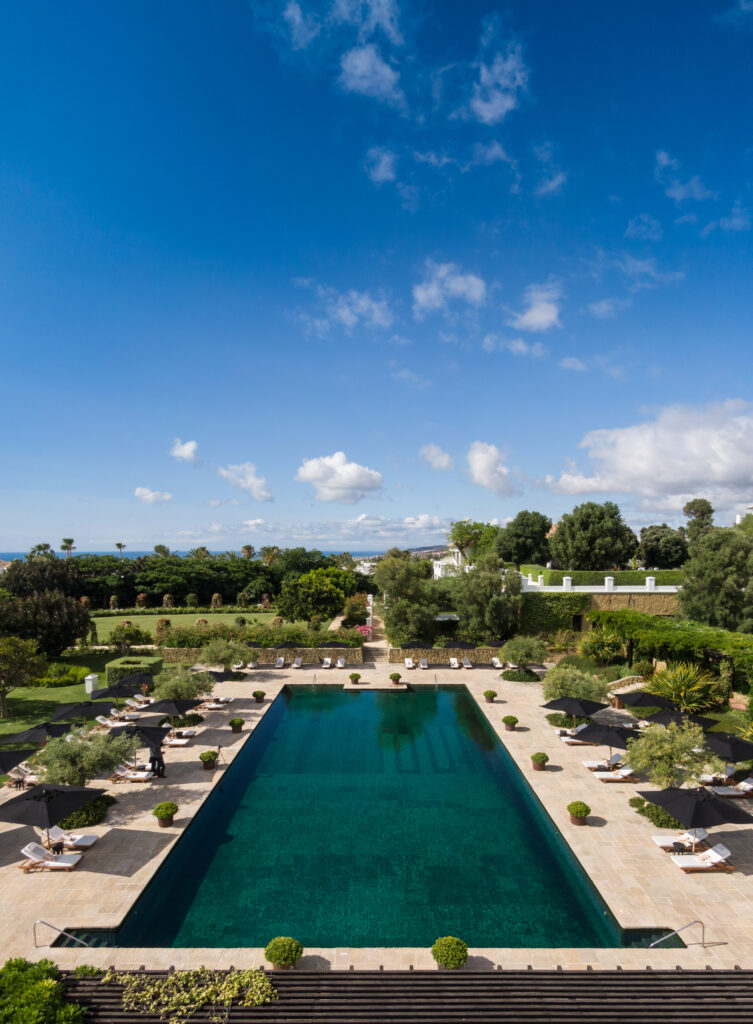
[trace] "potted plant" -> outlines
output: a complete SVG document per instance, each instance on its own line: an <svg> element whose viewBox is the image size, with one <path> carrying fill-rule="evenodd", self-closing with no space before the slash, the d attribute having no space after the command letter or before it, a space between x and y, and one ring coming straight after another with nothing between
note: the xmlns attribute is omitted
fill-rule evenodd
<svg viewBox="0 0 753 1024"><path fill-rule="evenodd" d="M400 684L401 674L397 672L394 672L389 675L390 681L395 685Z"/></svg>
<svg viewBox="0 0 753 1024"><path fill-rule="evenodd" d="M483 695L487 703L493 703L497 695L496 691L490 690L484 691Z"/></svg>
<svg viewBox="0 0 753 1024"><path fill-rule="evenodd" d="M264 691L257 690L253 692L253 696L257 703L262 703L264 699L265 695Z"/></svg>
<svg viewBox="0 0 753 1024"><path fill-rule="evenodd" d="M358 673L354 672L349 674L349 678L351 682L351 684L356 685L359 681L362 676Z"/></svg>
<svg viewBox="0 0 753 1024"><path fill-rule="evenodd" d="M468 954L468 946L463 940L452 936L445 936L437 939L431 948L431 954L441 969L457 969L467 962Z"/></svg>
<svg viewBox="0 0 753 1024"><path fill-rule="evenodd" d="M214 770L219 754L218 750L208 750L199 754L200 759L203 764L204 769L209 770Z"/></svg>
<svg viewBox="0 0 753 1024"><path fill-rule="evenodd" d="M274 937L265 948L265 957L273 966L274 970L288 969L293 968L302 955L303 949L301 943L290 937Z"/></svg>
<svg viewBox="0 0 753 1024"><path fill-rule="evenodd" d="M515 731L515 728L518 723L518 718L512 715L507 715L502 718L503 723L506 731Z"/></svg>
<svg viewBox="0 0 753 1024"><path fill-rule="evenodd" d="M541 752L536 752L531 755L532 765L534 771L546 771L546 765L549 759L548 754Z"/></svg>
<svg viewBox="0 0 753 1024"><path fill-rule="evenodd" d="M171 801L164 801L155 806L152 813L157 819L160 827L167 827L172 826L174 817L178 810L178 805Z"/></svg>
<svg viewBox="0 0 753 1024"><path fill-rule="evenodd" d="M570 820L572 824L581 826L587 824L587 816L591 813L591 809L587 804L582 801L575 801L568 804L567 809L570 815Z"/></svg>
<svg viewBox="0 0 753 1024"><path fill-rule="evenodd" d="M244 719L237 717L235 717L230 720L229 724L233 733L240 733L244 724Z"/></svg>

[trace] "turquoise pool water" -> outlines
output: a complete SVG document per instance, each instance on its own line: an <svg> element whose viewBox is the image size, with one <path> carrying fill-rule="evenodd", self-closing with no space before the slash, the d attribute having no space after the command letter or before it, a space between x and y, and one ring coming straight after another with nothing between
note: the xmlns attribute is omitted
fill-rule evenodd
<svg viewBox="0 0 753 1024"><path fill-rule="evenodd" d="M263 946L275 935L293 935L306 946L428 946L439 935L456 934L475 947L587 947L623 945L621 931L464 686L422 687L413 692L348 692L328 687L295 686L284 689L111 941L120 946Z"/></svg>

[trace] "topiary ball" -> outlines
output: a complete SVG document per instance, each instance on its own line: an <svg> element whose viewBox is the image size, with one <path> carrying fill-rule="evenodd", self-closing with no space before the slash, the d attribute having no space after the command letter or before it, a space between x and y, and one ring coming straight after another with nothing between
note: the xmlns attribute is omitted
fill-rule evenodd
<svg viewBox="0 0 753 1024"><path fill-rule="evenodd" d="M465 964L468 958L468 946L463 940L452 936L446 936L437 939L431 948L432 956L439 965L447 969L456 969Z"/></svg>

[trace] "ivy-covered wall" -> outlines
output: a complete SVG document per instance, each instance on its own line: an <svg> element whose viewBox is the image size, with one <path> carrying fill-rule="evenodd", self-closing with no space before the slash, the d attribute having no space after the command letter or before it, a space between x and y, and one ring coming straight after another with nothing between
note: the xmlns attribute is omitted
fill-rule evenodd
<svg viewBox="0 0 753 1024"><path fill-rule="evenodd" d="M531 635L573 629L573 616L584 613L590 606L590 594L549 594L525 593L523 598L520 621L520 634Z"/></svg>

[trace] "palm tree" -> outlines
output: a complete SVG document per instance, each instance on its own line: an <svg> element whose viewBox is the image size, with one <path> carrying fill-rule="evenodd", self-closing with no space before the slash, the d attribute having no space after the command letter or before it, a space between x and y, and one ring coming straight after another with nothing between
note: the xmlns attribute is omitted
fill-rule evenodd
<svg viewBox="0 0 753 1024"><path fill-rule="evenodd" d="M72 556L72 552L77 549L74 546L74 538L63 538L61 542L61 550L66 552L66 557L69 558Z"/></svg>
<svg viewBox="0 0 753 1024"><path fill-rule="evenodd" d="M123 552L127 545L122 542L116 542L115 545L116 549L119 550L121 561L123 557Z"/></svg>
<svg viewBox="0 0 753 1024"><path fill-rule="evenodd" d="M211 554L205 546L199 546L199 547L192 549L188 552L188 557L191 558L202 560L210 558Z"/></svg>
<svg viewBox="0 0 753 1024"><path fill-rule="evenodd" d="M168 557L170 554L170 548L163 544L159 544L154 546L154 554L160 557Z"/></svg>
<svg viewBox="0 0 753 1024"><path fill-rule="evenodd" d="M27 556L27 561L32 561L36 559L42 559L51 560L56 558L55 553L50 544L46 543L41 543L33 546Z"/></svg>
<svg viewBox="0 0 753 1024"><path fill-rule="evenodd" d="M244 558L250 560L254 559L255 553L255 549L253 545L248 544L241 547L241 553Z"/></svg>
<svg viewBox="0 0 753 1024"><path fill-rule="evenodd" d="M277 559L280 553L280 548L277 546L265 546L260 549L260 555L263 563L268 566L273 564Z"/></svg>

